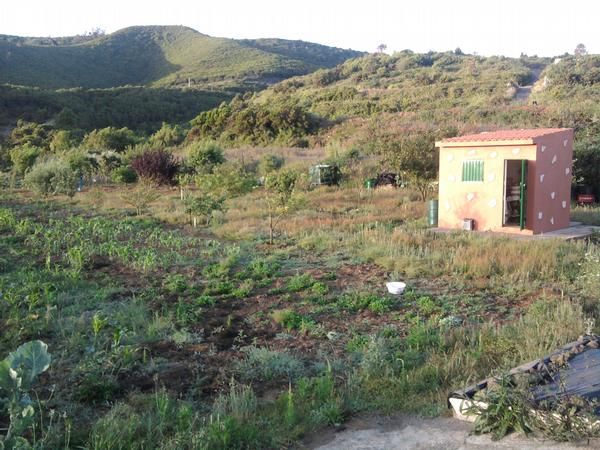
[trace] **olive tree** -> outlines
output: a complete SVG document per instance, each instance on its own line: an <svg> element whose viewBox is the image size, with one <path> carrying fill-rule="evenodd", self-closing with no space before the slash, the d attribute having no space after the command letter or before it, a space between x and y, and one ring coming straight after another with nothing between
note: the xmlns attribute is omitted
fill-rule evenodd
<svg viewBox="0 0 600 450"><path fill-rule="evenodd" d="M297 193L297 189L300 179L300 173L291 169L284 169L269 174L265 177L264 190L264 198L266 205L268 214L269 244L273 244L274 240L275 230L283 218L288 214L299 207L301 203L301 198Z"/></svg>

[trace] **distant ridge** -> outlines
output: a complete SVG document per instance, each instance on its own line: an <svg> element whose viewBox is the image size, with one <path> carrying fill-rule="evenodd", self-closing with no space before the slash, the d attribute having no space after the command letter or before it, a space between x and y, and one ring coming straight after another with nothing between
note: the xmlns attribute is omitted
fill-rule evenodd
<svg viewBox="0 0 600 450"><path fill-rule="evenodd" d="M90 88L109 88L129 85L161 87L181 87L189 85L195 88L238 91L261 88L292 76L306 74L321 68L333 67L350 58L362 55L364 53L300 41L277 39L238 40L208 36L188 27L180 26L132 26L107 35L54 38L37 38L0 35L0 83L56 89L77 87Z"/></svg>

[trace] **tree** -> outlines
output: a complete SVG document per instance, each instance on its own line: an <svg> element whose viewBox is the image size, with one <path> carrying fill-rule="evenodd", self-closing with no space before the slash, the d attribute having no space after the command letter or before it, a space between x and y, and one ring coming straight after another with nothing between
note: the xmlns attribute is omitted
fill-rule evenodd
<svg viewBox="0 0 600 450"><path fill-rule="evenodd" d="M265 181L264 193L268 214L269 244L273 245L275 231L281 220L300 205L300 200L296 193L296 187L299 180L299 173L290 169L282 169L281 171L272 173L266 176Z"/></svg>
<svg viewBox="0 0 600 450"><path fill-rule="evenodd" d="M206 226L209 225L214 211L223 211L226 198L224 195L218 195L212 192L200 192L198 193L188 193L184 198L185 213L190 215L190 220L195 228L197 225L197 218L199 217L203 218Z"/></svg>
<svg viewBox="0 0 600 450"><path fill-rule="evenodd" d="M161 128L152 135L149 139L149 143L151 146L167 148L168 147L176 146L182 143L185 137L185 135L183 131L179 125L170 125L164 122L163 122Z"/></svg>
<svg viewBox="0 0 600 450"><path fill-rule="evenodd" d="M69 150L77 145L77 140L75 136L69 131L65 130L59 130L54 132L50 141L49 146L51 151L55 153L68 151Z"/></svg>
<svg viewBox="0 0 600 450"><path fill-rule="evenodd" d="M83 147L92 151L109 150L120 152L124 151L126 148L134 145L138 142L138 138L133 131L125 127L119 129L114 127L107 127L102 129L94 130L86 135L83 140L82 145Z"/></svg>
<svg viewBox="0 0 600 450"><path fill-rule="evenodd" d="M383 43L377 46L377 51L378 53L382 53L387 49L387 45Z"/></svg>
<svg viewBox="0 0 600 450"><path fill-rule="evenodd" d="M574 183L595 188L600 196L600 136L593 134L588 134L577 139L575 144L574 153L575 158L573 168Z"/></svg>
<svg viewBox="0 0 600 450"><path fill-rule="evenodd" d="M209 140L205 141L201 141L191 144L188 150L187 166L195 173L212 173L215 167L225 162L225 159L222 148L214 141Z"/></svg>
<svg viewBox="0 0 600 450"><path fill-rule="evenodd" d="M135 187L135 188L121 195L121 199L127 204L134 207L138 216L145 212L151 204L160 198L160 194L155 191L153 184L148 182L145 180L141 180Z"/></svg>
<svg viewBox="0 0 600 450"><path fill-rule="evenodd" d="M12 130L9 141L13 146L19 146L28 145L47 148L49 135L49 129L42 125L32 122L26 122L18 119L16 127Z"/></svg>
<svg viewBox="0 0 600 450"><path fill-rule="evenodd" d="M375 150L382 158L383 162L390 169L397 173L402 180L406 181L418 191L424 202L432 189L438 173L438 157L435 148L435 134L430 132L421 132L413 134L404 135L399 138L384 136L380 138L375 146Z"/></svg>
<svg viewBox="0 0 600 450"><path fill-rule="evenodd" d="M16 147L10 150L10 158L12 165L14 174L22 176L34 165L38 157L39 157L43 151L39 148L28 144L21 147Z"/></svg>
<svg viewBox="0 0 600 450"><path fill-rule="evenodd" d="M587 50L584 44L582 43L581 43L577 45L574 51L574 55L578 57L584 56L588 54Z"/></svg>

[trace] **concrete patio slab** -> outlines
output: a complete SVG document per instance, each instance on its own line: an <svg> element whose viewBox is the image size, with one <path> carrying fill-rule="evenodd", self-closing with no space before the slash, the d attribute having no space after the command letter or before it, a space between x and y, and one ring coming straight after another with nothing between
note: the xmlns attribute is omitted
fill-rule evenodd
<svg viewBox="0 0 600 450"><path fill-rule="evenodd" d="M600 233L600 226L584 225L576 222L572 222L570 227L545 233L535 235L529 234L520 234L512 232L484 231L465 231L453 229L441 228L431 228L430 230L437 233L450 233L454 232L475 233L482 235L493 236L498 236L509 237L514 239L527 240L554 239L573 240L582 239L590 236L595 233Z"/></svg>

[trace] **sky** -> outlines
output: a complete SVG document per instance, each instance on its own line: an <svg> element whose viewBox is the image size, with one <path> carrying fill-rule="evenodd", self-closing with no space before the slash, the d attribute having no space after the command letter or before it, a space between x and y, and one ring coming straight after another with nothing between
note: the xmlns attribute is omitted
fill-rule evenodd
<svg viewBox="0 0 600 450"><path fill-rule="evenodd" d="M356 0L194 0L154 0L138 1L116 0L0 0L0 34L27 36L62 36L78 34L97 28L110 32L132 25L185 25L212 36L239 38L273 37L302 40L365 51L375 51L379 44L386 44L388 53L408 49L419 52L453 50L459 46L464 52L485 55L519 56L522 52L529 55L554 56L573 51L577 44L583 43L590 53L600 53L600 34L597 30L600 10L600 1L573 0L569 2L553 0L414 0L408 1Z"/></svg>

